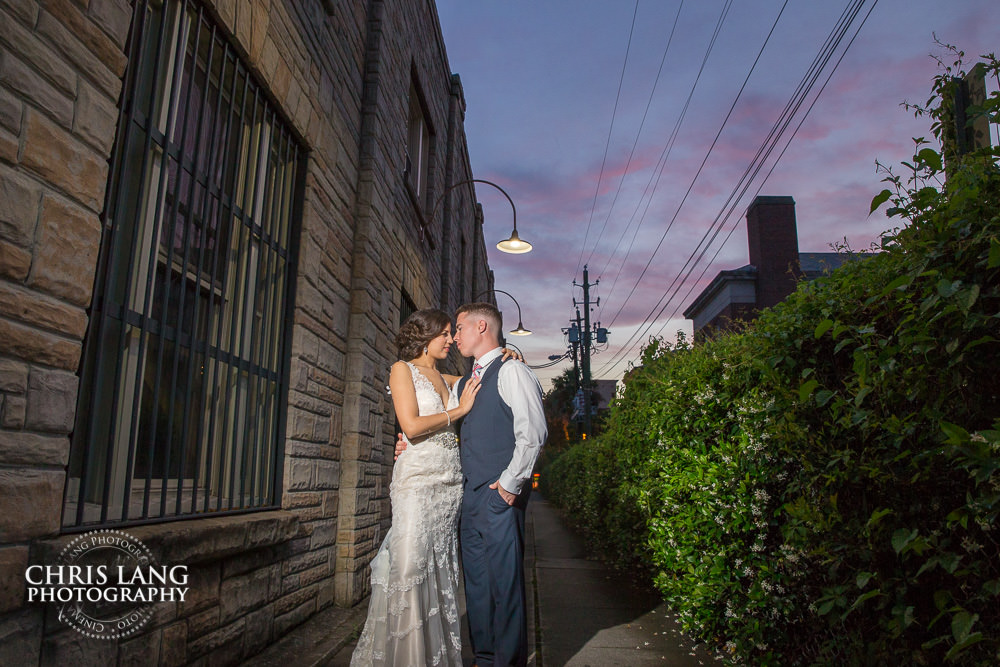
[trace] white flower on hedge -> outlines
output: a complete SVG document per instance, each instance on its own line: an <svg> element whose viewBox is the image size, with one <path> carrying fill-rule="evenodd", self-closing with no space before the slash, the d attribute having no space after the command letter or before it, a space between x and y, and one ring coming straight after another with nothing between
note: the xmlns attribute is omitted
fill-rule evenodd
<svg viewBox="0 0 1000 667"><path fill-rule="evenodd" d="M969 552L974 552L978 551L982 549L982 545L975 542L967 536L962 539L962 545L965 550Z"/></svg>

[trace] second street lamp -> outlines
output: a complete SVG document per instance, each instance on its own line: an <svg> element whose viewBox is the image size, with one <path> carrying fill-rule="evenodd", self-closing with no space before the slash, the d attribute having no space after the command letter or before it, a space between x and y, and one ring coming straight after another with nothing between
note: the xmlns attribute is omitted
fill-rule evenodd
<svg viewBox="0 0 1000 667"><path fill-rule="evenodd" d="M517 308L518 314L518 324L517 328L507 332L511 335L520 336L524 336L532 334L533 332L523 327L521 320L521 313L519 304L515 298L509 293L503 290L494 289L484 291L477 295L473 300L477 300L487 294L491 293L501 293L506 295L511 298Z"/></svg>

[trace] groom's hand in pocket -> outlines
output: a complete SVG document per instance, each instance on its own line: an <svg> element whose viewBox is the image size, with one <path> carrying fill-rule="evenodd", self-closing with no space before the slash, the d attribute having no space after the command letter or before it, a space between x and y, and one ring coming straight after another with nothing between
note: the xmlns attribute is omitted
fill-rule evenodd
<svg viewBox="0 0 1000 667"><path fill-rule="evenodd" d="M512 506L517 499L516 495L505 490L500 484L499 480L489 485L489 488L497 490L500 495L507 504Z"/></svg>
<svg viewBox="0 0 1000 667"><path fill-rule="evenodd" d="M395 448L394 461L406 450L407 444L402 433L398 433Z"/></svg>

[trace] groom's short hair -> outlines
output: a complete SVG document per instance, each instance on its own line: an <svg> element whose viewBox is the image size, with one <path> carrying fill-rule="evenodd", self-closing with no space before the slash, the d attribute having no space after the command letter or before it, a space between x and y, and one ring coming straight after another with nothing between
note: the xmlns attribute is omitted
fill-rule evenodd
<svg viewBox="0 0 1000 667"><path fill-rule="evenodd" d="M502 325L502 316L500 312L494 305L484 302L476 302L461 305L456 312L456 318L464 313L475 318L486 320L489 327L498 338L501 337Z"/></svg>

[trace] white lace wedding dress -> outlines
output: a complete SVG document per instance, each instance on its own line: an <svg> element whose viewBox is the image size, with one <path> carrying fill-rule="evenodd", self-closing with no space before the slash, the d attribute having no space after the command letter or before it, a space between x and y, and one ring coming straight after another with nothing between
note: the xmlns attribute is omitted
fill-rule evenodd
<svg viewBox="0 0 1000 667"><path fill-rule="evenodd" d="M457 531L458 514L462 496L462 474L455 430L451 427L407 447L395 463L390 490L393 523L372 563L372 587L367 620L351 660L351 666L374 665L418 666L462 664L459 615L457 601L459 581ZM413 364L409 364L421 416L439 413L446 408L433 384ZM457 400L450 394L447 409L457 407Z"/></svg>

